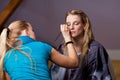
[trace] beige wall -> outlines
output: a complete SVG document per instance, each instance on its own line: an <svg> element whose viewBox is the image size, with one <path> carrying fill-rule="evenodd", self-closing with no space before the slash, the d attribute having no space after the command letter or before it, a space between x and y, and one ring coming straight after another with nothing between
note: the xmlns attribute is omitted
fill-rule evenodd
<svg viewBox="0 0 120 80"><path fill-rule="evenodd" d="M116 50L114 49L112 50L107 50L111 59L114 60L120 60L120 50Z"/></svg>

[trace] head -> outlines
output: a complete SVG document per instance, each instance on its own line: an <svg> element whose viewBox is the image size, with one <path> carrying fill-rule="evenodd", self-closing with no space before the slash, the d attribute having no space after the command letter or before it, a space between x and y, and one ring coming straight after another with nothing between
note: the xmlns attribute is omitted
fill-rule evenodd
<svg viewBox="0 0 120 80"><path fill-rule="evenodd" d="M88 17L83 11L79 10L72 10L67 13L65 18L67 26L69 27L71 35L73 38L79 38L80 39L86 37L86 36L91 38L92 39L93 39L93 35L91 27L91 25L90 21Z"/></svg>
<svg viewBox="0 0 120 80"><path fill-rule="evenodd" d="M19 20L15 21L14 21L8 26L8 30L9 30L7 35L8 37L7 41L8 43L8 47L14 47L14 46L18 40L16 39L20 36L28 36L34 39L35 39L35 35L32 29L32 28L31 24L25 21Z"/></svg>
<svg viewBox="0 0 120 80"><path fill-rule="evenodd" d="M12 22L8 27L9 31L8 38L11 39L12 38L16 38L20 36L28 36L34 39L35 39L35 35L32 29L32 28L31 24L25 21L19 20Z"/></svg>

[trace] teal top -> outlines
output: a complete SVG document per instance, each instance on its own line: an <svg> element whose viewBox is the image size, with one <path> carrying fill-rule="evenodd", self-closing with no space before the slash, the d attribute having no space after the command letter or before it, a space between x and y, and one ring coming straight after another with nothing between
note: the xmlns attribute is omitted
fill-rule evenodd
<svg viewBox="0 0 120 80"><path fill-rule="evenodd" d="M6 54L4 60L4 71L8 73L11 79L12 80L51 80L51 77L48 66L48 63L51 53L52 46L48 45L47 43L39 42L38 42L27 36L20 36L19 38L22 42L22 47L21 45L20 50L10 49Z"/></svg>

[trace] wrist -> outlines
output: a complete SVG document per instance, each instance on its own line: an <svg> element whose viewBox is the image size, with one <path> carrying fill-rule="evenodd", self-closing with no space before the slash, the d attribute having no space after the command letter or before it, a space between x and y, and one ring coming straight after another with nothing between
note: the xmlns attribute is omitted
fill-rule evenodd
<svg viewBox="0 0 120 80"><path fill-rule="evenodd" d="M65 41L66 44L68 42L73 40L71 38L67 38L63 40Z"/></svg>
<svg viewBox="0 0 120 80"><path fill-rule="evenodd" d="M69 44L73 44L73 41L68 41L64 44L67 46Z"/></svg>

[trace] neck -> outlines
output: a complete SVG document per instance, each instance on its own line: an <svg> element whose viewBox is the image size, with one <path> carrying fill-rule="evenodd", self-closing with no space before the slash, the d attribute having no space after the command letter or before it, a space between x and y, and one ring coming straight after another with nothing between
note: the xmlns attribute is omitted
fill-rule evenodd
<svg viewBox="0 0 120 80"><path fill-rule="evenodd" d="M79 37L73 39L75 50L76 48L77 53L81 53L81 48L83 40L83 37L81 37L77 38Z"/></svg>
<svg viewBox="0 0 120 80"><path fill-rule="evenodd" d="M83 37L81 38L75 38L73 39L74 45L74 46L78 47L76 46L80 47L81 46L83 41Z"/></svg>

